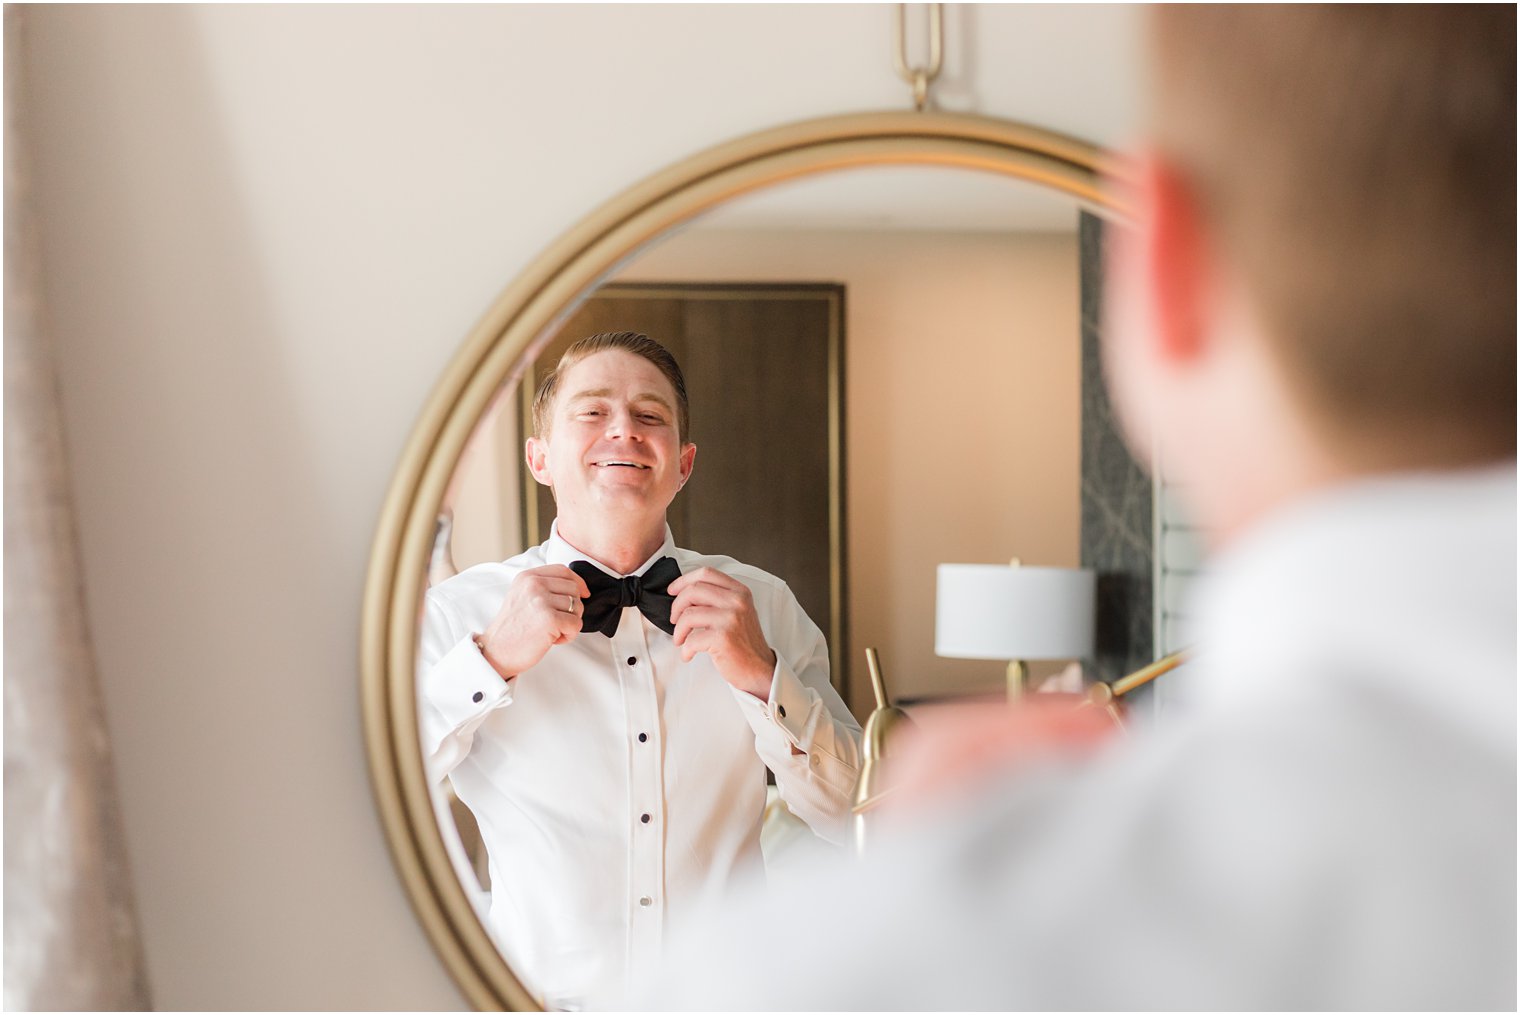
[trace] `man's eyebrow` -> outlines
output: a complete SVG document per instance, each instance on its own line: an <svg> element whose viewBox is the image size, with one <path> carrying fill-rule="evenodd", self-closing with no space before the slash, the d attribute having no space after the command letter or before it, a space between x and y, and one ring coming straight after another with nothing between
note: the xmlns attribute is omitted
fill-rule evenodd
<svg viewBox="0 0 1520 1015"><path fill-rule="evenodd" d="M586 389L569 396L566 401L571 402L589 398L607 398L613 395L613 390L609 388ZM652 401L657 403L668 411L672 411L672 407L669 401L662 395L656 392L642 392L633 397L635 402Z"/></svg>
<svg viewBox="0 0 1520 1015"><path fill-rule="evenodd" d="M672 408L668 400L658 393L654 392L644 392L635 397L635 402L651 401L655 402L668 411Z"/></svg>

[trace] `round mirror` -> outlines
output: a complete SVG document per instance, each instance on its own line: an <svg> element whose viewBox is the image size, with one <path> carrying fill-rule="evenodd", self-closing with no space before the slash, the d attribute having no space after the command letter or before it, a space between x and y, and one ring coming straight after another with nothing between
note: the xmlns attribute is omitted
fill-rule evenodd
<svg viewBox="0 0 1520 1015"><path fill-rule="evenodd" d="M597 333L644 332L670 350L684 370L697 465L666 516L674 546L735 558L783 581L828 646L815 679L842 730L871 708L863 648L880 649L898 699L932 701L1001 690L1005 664L934 656L935 565L949 561L1091 567L1090 548L1140 524L1095 517L1128 495L1091 489L1119 454L1095 379L1103 222L1118 211L1098 186L1099 153L1080 143L1015 125L964 117L882 114L799 124L725 145L646 181L584 222L507 290L451 366L412 438L381 522L365 610L366 718L378 795L397 860L425 925L472 1002L480 1007L577 1009L608 1003L658 954L658 939L700 919L742 875L780 879L811 854L843 849L840 835L806 807L787 806L787 776L771 779L737 707L685 704L656 677L648 709L622 690L604 729L573 708L532 697L478 714L443 703L429 677L442 655L477 632L428 629L427 590L470 579L554 538L554 499L524 464L535 387L572 342ZM711 743L699 747L722 789L697 792L669 727L696 723L733 749L732 771ZM1133 610L1106 623L1127 630L1152 624ZM660 807L621 806L647 789ZM1062 668L1034 666L1035 681Z"/></svg>

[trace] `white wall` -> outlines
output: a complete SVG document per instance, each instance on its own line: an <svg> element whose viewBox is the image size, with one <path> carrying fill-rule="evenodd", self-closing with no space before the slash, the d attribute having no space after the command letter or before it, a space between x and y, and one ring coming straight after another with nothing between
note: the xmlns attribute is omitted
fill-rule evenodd
<svg viewBox="0 0 1520 1015"><path fill-rule="evenodd" d="M905 89L890 72L888 8L875 6L621 7L33 7L29 12L45 278L63 374L62 394L86 583L155 998L161 1008L443 1008L462 1003L413 919L386 851L370 797L358 716L357 615L373 525L406 434L456 344L502 286L570 223L638 177L722 139L794 119L905 104ZM1135 12L1105 8L952 8L946 104L1039 123L1102 143L1121 142L1135 113Z"/></svg>

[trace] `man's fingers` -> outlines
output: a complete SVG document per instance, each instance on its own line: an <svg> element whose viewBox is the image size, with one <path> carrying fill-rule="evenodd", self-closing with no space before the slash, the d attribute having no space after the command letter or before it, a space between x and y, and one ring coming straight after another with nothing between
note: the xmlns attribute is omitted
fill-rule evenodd
<svg viewBox="0 0 1520 1015"><path fill-rule="evenodd" d="M575 589L562 586L551 590L545 590L546 599L552 609L559 612L579 615L583 610L586 601Z"/></svg>
<svg viewBox="0 0 1520 1015"><path fill-rule="evenodd" d="M689 585L676 596L672 606L672 620L677 622L687 609L694 607L703 607L723 609L732 611L742 609L746 602L740 590L718 586L708 583L695 583Z"/></svg>
<svg viewBox="0 0 1520 1015"><path fill-rule="evenodd" d="M710 567L704 567L682 575L671 583L668 590L673 595L678 595L694 585L706 584L732 590L743 587L740 581Z"/></svg>
<svg viewBox="0 0 1520 1015"><path fill-rule="evenodd" d="M942 706L917 712L918 725L905 733L894 757L893 781L901 786L900 800L929 799L948 789L1019 764L1028 765L1046 758L1090 751L1109 739L1116 729L1111 719L1099 709L1078 708L1070 698L1033 694L1016 708L1009 708L1005 702Z"/></svg>
<svg viewBox="0 0 1520 1015"><path fill-rule="evenodd" d="M557 622L564 620L573 621L578 628L584 609L584 601L570 592L558 591L560 592L547 592L536 598L536 605Z"/></svg>
<svg viewBox="0 0 1520 1015"><path fill-rule="evenodd" d="M579 613L589 592L582 578L567 568L555 565L531 570L523 573L527 577L521 593L526 595L528 602L537 601L544 604L551 610L563 613Z"/></svg>
<svg viewBox="0 0 1520 1015"><path fill-rule="evenodd" d="M696 608L711 608L718 605L713 594L701 589L689 587L686 591L677 596L672 603L671 612L672 623L679 624L687 611Z"/></svg>
<svg viewBox="0 0 1520 1015"><path fill-rule="evenodd" d="M717 628L725 618L723 611L703 606L689 606L682 614L680 618L676 619L673 611L672 618L675 625L673 639L677 645L683 645L694 631Z"/></svg>
<svg viewBox="0 0 1520 1015"><path fill-rule="evenodd" d="M584 579L569 568L560 566L554 566L553 572L540 575L540 580L545 587L557 592L562 592L573 595L577 598L584 598L590 595L590 591Z"/></svg>
<svg viewBox="0 0 1520 1015"><path fill-rule="evenodd" d="M555 644L561 644L574 638L581 630L581 618L579 614L573 614L565 612L558 612L553 621L554 628L557 633L557 639Z"/></svg>
<svg viewBox="0 0 1520 1015"><path fill-rule="evenodd" d="M689 663L699 653L710 650L715 640L714 632L708 628L696 628L689 632L680 647L683 660Z"/></svg>
<svg viewBox="0 0 1520 1015"><path fill-rule="evenodd" d="M545 565L527 570L521 574L534 576L547 584L553 582L553 591L563 591L573 594L578 598L587 598L591 593L584 579L567 565ZM558 587L562 583L568 583L569 587L562 589Z"/></svg>

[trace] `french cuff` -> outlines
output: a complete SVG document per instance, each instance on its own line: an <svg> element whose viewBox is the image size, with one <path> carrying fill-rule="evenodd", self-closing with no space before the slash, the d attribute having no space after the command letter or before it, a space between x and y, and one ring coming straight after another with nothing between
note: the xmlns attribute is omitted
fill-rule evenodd
<svg viewBox="0 0 1520 1015"><path fill-rule="evenodd" d="M768 699L763 701L750 694L735 690L736 695L743 704L744 713L757 737L774 738L778 735L800 752L806 753L810 742L810 717L813 707L813 697L806 686L799 680L778 654Z"/></svg>
<svg viewBox="0 0 1520 1015"><path fill-rule="evenodd" d="M511 682L504 680L483 656L472 638L465 638L436 662L425 679L425 694L450 727L457 727L492 709L510 704L512 700Z"/></svg>

